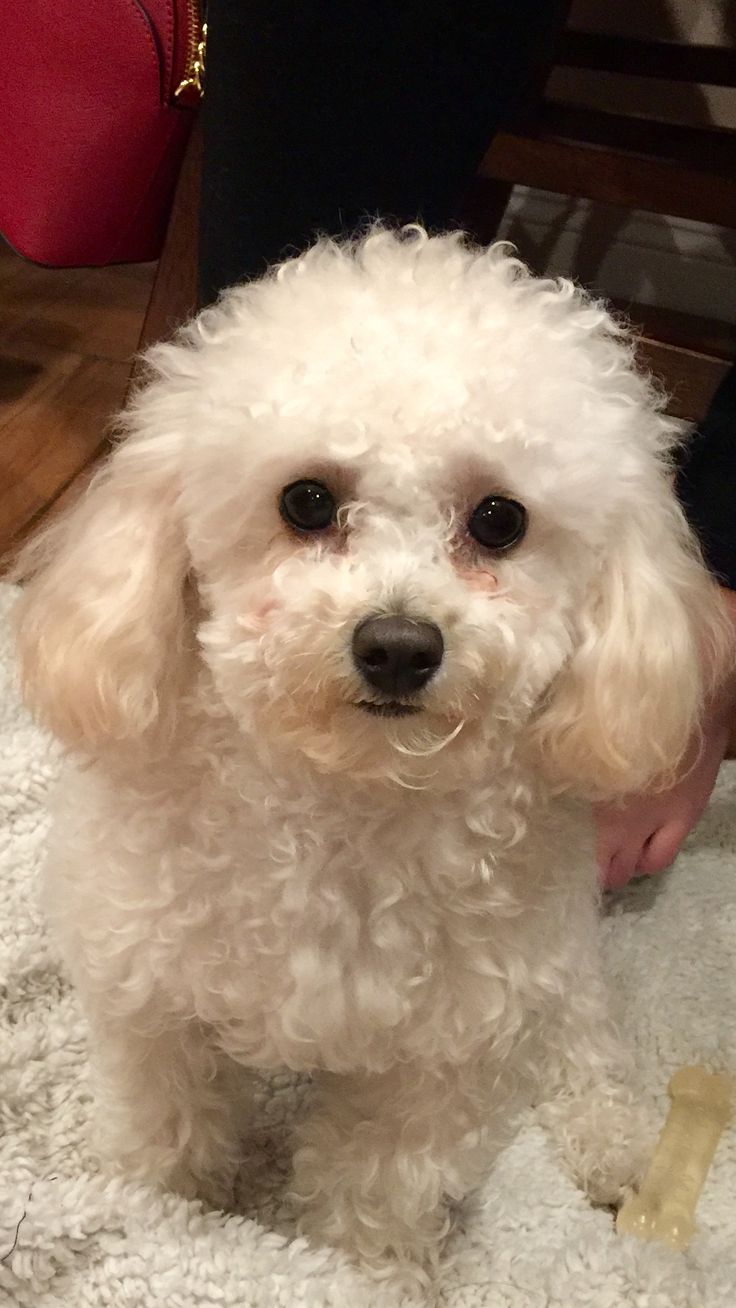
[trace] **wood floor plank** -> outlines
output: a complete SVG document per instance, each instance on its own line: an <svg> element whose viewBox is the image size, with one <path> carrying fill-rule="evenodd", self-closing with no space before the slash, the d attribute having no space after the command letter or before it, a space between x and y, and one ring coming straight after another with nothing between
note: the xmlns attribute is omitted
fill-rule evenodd
<svg viewBox="0 0 736 1308"><path fill-rule="evenodd" d="M5 259L6 277L0 288L0 339L5 341L30 319L42 317L47 306L64 299L73 298L83 286L89 275L89 269L50 269L33 264L15 255L15 272Z"/></svg>
<svg viewBox="0 0 736 1308"><path fill-rule="evenodd" d="M7 347L18 344L43 345L67 352L77 352L118 362L130 360L137 349L141 323L149 300L153 277L153 265L141 265L134 276L115 268L92 270L58 270L34 269L20 282L14 280L2 294L0 313L0 336Z"/></svg>
<svg viewBox="0 0 736 1308"><path fill-rule="evenodd" d="M48 269L26 262L0 241L0 556L5 555L58 501L66 497L106 445L110 421L122 403L155 271L155 265L129 265L99 269Z"/></svg>
<svg viewBox="0 0 736 1308"><path fill-rule="evenodd" d="M0 523L2 527L1 548L7 548L77 474L82 471L105 445L110 419L122 402L129 374L128 364L67 355L56 362L53 378L22 408L17 420L6 424L0 433Z"/></svg>
<svg viewBox="0 0 736 1308"><path fill-rule="evenodd" d="M36 434L23 418L26 410L37 405L45 392L51 388L58 389L77 366L82 356L41 347L27 347L5 344L0 359L0 433L7 430L8 436L2 440L5 447L14 441L26 445L31 449L36 442Z"/></svg>

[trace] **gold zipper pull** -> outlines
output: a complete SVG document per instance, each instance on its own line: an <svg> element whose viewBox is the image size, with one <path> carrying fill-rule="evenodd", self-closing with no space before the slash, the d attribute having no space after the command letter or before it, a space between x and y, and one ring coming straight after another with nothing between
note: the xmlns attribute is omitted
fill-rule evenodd
<svg viewBox="0 0 736 1308"><path fill-rule="evenodd" d="M179 84L174 93L174 98L178 99L188 92L192 92L194 98L199 99L203 96L206 61L207 33L207 24L203 23L201 30L201 35L196 47L196 55L187 70L187 74Z"/></svg>

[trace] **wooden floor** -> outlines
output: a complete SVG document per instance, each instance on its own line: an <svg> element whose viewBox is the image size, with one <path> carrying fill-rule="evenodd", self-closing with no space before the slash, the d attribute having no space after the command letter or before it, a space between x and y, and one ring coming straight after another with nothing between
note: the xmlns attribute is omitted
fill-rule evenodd
<svg viewBox="0 0 736 1308"><path fill-rule="evenodd" d="M85 467L93 462L105 442L107 425L123 399L153 281L155 265L131 265L100 269L52 270L28 264L0 241L0 555L6 553L52 505Z"/></svg>

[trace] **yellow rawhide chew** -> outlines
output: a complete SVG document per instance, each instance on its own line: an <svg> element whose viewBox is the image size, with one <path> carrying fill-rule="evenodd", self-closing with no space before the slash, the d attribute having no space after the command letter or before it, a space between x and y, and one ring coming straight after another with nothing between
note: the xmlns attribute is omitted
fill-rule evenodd
<svg viewBox="0 0 736 1308"><path fill-rule="evenodd" d="M710 1073L701 1066L681 1068L672 1078L668 1090L672 1103L646 1177L639 1192L627 1200L619 1212L616 1225L619 1233L634 1235L646 1240L659 1240L679 1251L687 1246L695 1231L694 1212L721 1134L733 1114L736 1088L733 1078L723 1074Z"/></svg>

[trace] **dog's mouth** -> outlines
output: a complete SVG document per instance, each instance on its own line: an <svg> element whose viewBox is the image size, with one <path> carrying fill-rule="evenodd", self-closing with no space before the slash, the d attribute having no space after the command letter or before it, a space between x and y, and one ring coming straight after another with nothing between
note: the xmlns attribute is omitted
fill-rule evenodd
<svg viewBox="0 0 736 1308"><path fill-rule="evenodd" d="M400 718L421 712L420 705L399 701L385 701L381 702L371 701L358 701L355 706L373 716L385 718Z"/></svg>

